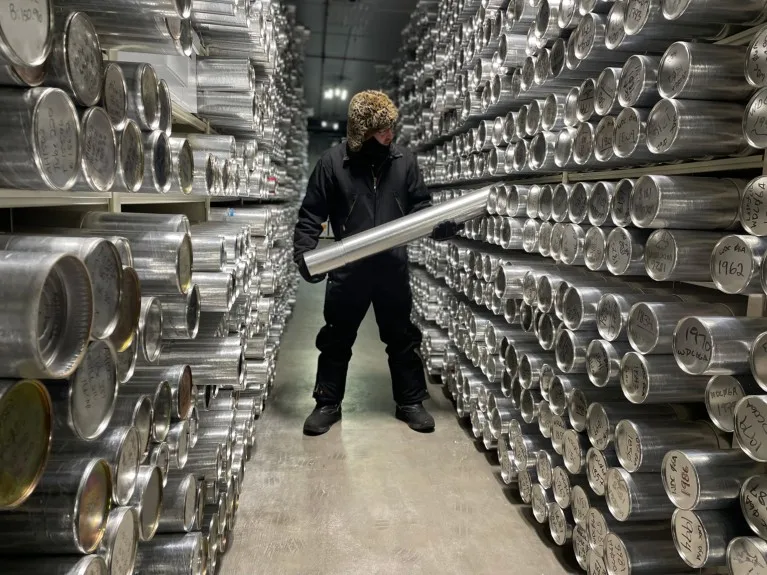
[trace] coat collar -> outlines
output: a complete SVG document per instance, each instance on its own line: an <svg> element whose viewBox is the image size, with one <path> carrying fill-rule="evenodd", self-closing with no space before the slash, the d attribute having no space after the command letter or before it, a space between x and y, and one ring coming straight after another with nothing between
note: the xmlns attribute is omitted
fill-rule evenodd
<svg viewBox="0 0 767 575"><path fill-rule="evenodd" d="M389 150L389 159L397 159L403 157L403 154L395 144L391 144ZM356 154L350 151L348 147L348 142L345 138L343 142L345 153L344 151L343 162L345 163L349 162Z"/></svg>

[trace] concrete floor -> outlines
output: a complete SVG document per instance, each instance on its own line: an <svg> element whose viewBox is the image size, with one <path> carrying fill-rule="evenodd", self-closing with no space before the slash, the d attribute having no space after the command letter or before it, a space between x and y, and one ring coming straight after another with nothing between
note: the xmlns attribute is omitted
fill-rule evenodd
<svg viewBox="0 0 767 575"><path fill-rule="evenodd" d="M380 344L372 310L361 327L349 372L343 421L322 437L303 437L302 423L313 407L312 392L317 353L313 341L322 324L323 285L302 284L294 315L284 336L273 397L258 425L259 438L255 454L248 465L232 545L221 566L221 575L320 575L513 573L517 575L556 575L579 572L570 549L556 548L509 488L503 487L496 458L480 451L457 420L452 407L438 386L430 385L432 400L426 403L438 422L436 433L424 435L413 432L395 418L384 345Z"/></svg>

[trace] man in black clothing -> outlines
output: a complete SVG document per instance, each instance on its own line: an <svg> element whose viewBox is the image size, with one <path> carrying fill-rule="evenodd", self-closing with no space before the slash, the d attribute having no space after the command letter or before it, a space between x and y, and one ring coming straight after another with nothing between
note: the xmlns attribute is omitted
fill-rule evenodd
<svg viewBox="0 0 767 575"><path fill-rule="evenodd" d="M314 283L322 281L324 276L310 276L304 261L304 254L317 246L323 223L329 219L336 241L367 230L429 206L430 198L413 153L392 144L393 128L399 112L383 92L367 91L355 95L349 104L347 139L324 153L311 175L294 234L294 257L305 280ZM345 266L328 274L324 310L325 325L318 334L316 344L320 352L314 395L317 405L304 424L304 434L321 435L340 419L348 366L359 326L372 303L382 340L386 345L396 407L395 416L418 432L433 431L436 423L421 403L428 397L421 360L416 352L422 339L420 333L410 320L411 296L405 247L399 247ZM446 239L454 235L459 227L452 221L438 225L431 236L436 239Z"/></svg>

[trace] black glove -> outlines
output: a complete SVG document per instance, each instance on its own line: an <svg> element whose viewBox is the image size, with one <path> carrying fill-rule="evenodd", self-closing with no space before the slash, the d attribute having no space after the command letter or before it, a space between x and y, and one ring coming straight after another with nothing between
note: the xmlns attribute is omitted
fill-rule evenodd
<svg viewBox="0 0 767 575"><path fill-rule="evenodd" d="M459 231L463 229L464 225L463 223L457 223L451 220L447 220L434 227L434 228L430 237L436 241L443 241L455 237Z"/></svg>
<svg viewBox="0 0 767 575"><path fill-rule="evenodd" d="M326 274L323 274L315 276L311 276L309 271L306 265L303 255L298 258L297 266L298 265L299 272L303 279L309 283L320 283L326 278Z"/></svg>

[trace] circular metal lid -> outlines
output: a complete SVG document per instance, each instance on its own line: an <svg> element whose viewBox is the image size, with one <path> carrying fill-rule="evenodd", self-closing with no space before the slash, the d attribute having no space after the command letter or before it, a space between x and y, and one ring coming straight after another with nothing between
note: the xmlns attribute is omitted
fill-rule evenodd
<svg viewBox="0 0 767 575"><path fill-rule="evenodd" d="M676 141L680 126L680 117L677 107L677 100L665 99L657 103L652 109L648 117L647 124L647 146L650 151L655 154L663 154L669 152Z"/></svg>
<svg viewBox="0 0 767 575"><path fill-rule="evenodd" d="M727 560L728 566L732 575L767 575L767 543L760 539L752 537L737 537L730 542L727 549Z"/></svg>
<svg viewBox="0 0 767 575"><path fill-rule="evenodd" d="M611 532L606 535L604 544L605 548L604 557L608 573L612 575L631 575L632 571L632 565L630 557L624 543L617 534Z"/></svg>
<svg viewBox="0 0 767 575"><path fill-rule="evenodd" d="M734 412L737 402L746 395L740 383L735 377L724 375L720 376L715 376L710 379L706 389L705 401L706 407L709 417L717 428L723 431L731 433L734 432L735 423L734 418Z"/></svg>
<svg viewBox="0 0 767 575"><path fill-rule="evenodd" d="M161 79L158 83L159 126L157 127L168 136L170 136L172 131L172 107L171 92L166 81Z"/></svg>
<svg viewBox="0 0 767 575"><path fill-rule="evenodd" d="M634 424L629 420L622 420L617 423L615 430L615 441L616 453L620 463L628 472L636 472L641 466L643 457L642 448L642 443L640 440L639 433Z"/></svg>
<svg viewBox="0 0 767 575"><path fill-rule="evenodd" d="M52 426L52 408L50 396L42 384L35 380L21 380L17 382L5 382L0 388L0 419L3 423L0 427L0 508L10 508L18 506L30 496L43 474L48 457Z"/></svg>
<svg viewBox="0 0 767 575"><path fill-rule="evenodd" d="M142 344L141 348L145 358L150 363L155 361L160 353L160 348L162 332L162 312L160 300L155 297L142 297L141 312L139 322L139 328L141 336Z"/></svg>
<svg viewBox="0 0 767 575"><path fill-rule="evenodd" d="M647 80L647 75L648 71L644 59L636 55L630 57L626 62L622 69L621 76L618 86L618 101L624 108L633 106L641 99Z"/></svg>
<svg viewBox="0 0 767 575"><path fill-rule="evenodd" d="M620 158L630 158L638 149L646 130L646 123L643 121L638 109L633 108L624 108L614 121L613 150L615 155Z"/></svg>
<svg viewBox="0 0 767 575"><path fill-rule="evenodd" d="M623 42L627 33L624 28L625 14L627 6L627 2L615 2L609 12L607 18L605 33L605 46L610 50L616 50Z"/></svg>
<svg viewBox="0 0 767 575"><path fill-rule="evenodd" d="M602 496L606 493L607 475L610 469L609 465L602 451L592 447L587 453L587 479L592 490L598 495Z"/></svg>
<svg viewBox="0 0 767 575"><path fill-rule="evenodd" d="M587 231L584 241L585 263L590 270L595 271L604 269L606 265L606 240L603 229L596 227L592 227Z"/></svg>
<svg viewBox="0 0 767 575"><path fill-rule="evenodd" d="M624 179L619 181L614 191L610 211L611 218L614 224L618 226L623 226L627 225L631 222L630 213L630 203L634 188L634 181L630 179Z"/></svg>
<svg viewBox="0 0 767 575"><path fill-rule="evenodd" d="M678 251L676 241L673 234L667 230L657 230L650 235L645 246L645 265L648 275L653 279L657 281L664 281L670 278L676 268Z"/></svg>
<svg viewBox="0 0 767 575"><path fill-rule="evenodd" d="M532 500L532 490L533 486L530 474L525 468L519 468L518 475L517 484L521 500L525 503L529 504Z"/></svg>
<svg viewBox="0 0 767 575"><path fill-rule="evenodd" d="M636 303L629 312L627 331L629 342L635 350L641 353L650 353L655 349L658 343L660 335L659 321L653 308L645 303Z"/></svg>
<svg viewBox="0 0 767 575"><path fill-rule="evenodd" d="M691 56L689 46L686 42L674 42L667 50L660 61L658 72L658 79L657 84L660 95L665 98L673 98L678 96L684 92L687 88L691 78L692 66Z"/></svg>
<svg viewBox="0 0 767 575"><path fill-rule="evenodd" d="M688 317L681 320L675 328L673 338L673 348L676 361L679 366L684 372L694 375L700 375L705 373L711 364L713 345L713 338L707 325L696 317Z"/></svg>
<svg viewBox="0 0 767 575"><path fill-rule="evenodd" d="M157 529L161 511L163 498L163 475L160 469L155 466L151 466L141 494L141 501L139 513L139 530L142 541L151 539Z"/></svg>
<svg viewBox="0 0 767 575"><path fill-rule="evenodd" d="M585 238L585 233L582 227L576 224L565 224L561 241L561 261L568 265L574 265L580 259L583 254Z"/></svg>
<svg viewBox="0 0 767 575"><path fill-rule="evenodd" d="M104 108L94 107L89 109L83 114L81 127L82 147L82 154L81 158L82 168L81 173L91 189L102 192L110 190L116 178L116 168L117 146L115 133L110 119Z"/></svg>
<svg viewBox="0 0 767 575"><path fill-rule="evenodd" d="M608 268L613 275L621 275L626 273L632 263L633 255L633 244L632 239L627 230L623 228L615 228L609 235L607 239L606 248L607 255L606 260Z"/></svg>
<svg viewBox="0 0 767 575"><path fill-rule="evenodd" d="M734 235L730 235L719 241L714 248L711 259L710 268L712 280L721 291L732 294L740 293L749 286L751 278L756 271L753 256L750 245L741 237Z"/></svg>
<svg viewBox="0 0 767 575"><path fill-rule="evenodd" d="M551 436L552 446L557 454L563 455L563 445L564 435L568 428L568 425L562 416L552 414L551 427Z"/></svg>
<svg viewBox="0 0 767 575"><path fill-rule="evenodd" d="M611 116L607 116L601 120L597 126L594 136L594 154L597 160L601 162L607 162L613 157L614 153L615 123L615 119Z"/></svg>
<svg viewBox="0 0 767 575"><path fill-rule="evenodd" d="M139 93L135 96L141 101L140 112L144 124L147 129L155 129L159 125L160 115L160 106L159 83L158 78L154 69L150 64L142 64L139 69Z"/></svg>
<svg viewBox="0 0 767 575"><path fill-rule="evenodd" d="M549 516L548 518L551 536L555 543L560 546L564 545L570 537L572 532L572 526L569 525L563 509L555 504L549 504Z"/></svg>
<svg viewBox="0 0 767 575"><path fill-rule="evenodd" d="M27 93L37 100L33 111L34 149L34 160L42 178L49 187L59 190L69 190L74 184L80 171L80 128L76 109L70 98L62 90L55 88L32 88ZM55 130L50 129L52 125L56 126Z"/></svg>
<svg viewBox="0 0 767 575"><path fill-rule="evenodd" d="M753 532L763 538L767 533L767 501L763 495L767 489L767 477L763 475L757 475L750 478L742 484L739 501L741 510L746 521Z"/></svg>
<svg viewBox="0 0 767 575"><path fill-rule="evenodd" d="M75 504L75 513L76 520L74 527L78 544L84 552L89 553L95 550L104 536L109 513L112 489L111 474L108 464L103 459L94 459L89 462L83 474Z"/></svg>
<svg viewBox="0 0 767 575"><path fill-rule="evenodd" d="M676 509L672 516L672 535L677 550L685 563L694 568L701 569L705 566L709 559L709 536L703 523L695 512L681 509Z"/></svg>
<svg viewBox="0 0 767 575"><path fill-rule="evenodd" d="M765 196L767 196L767 176L759 176L748 183L741 195L741 200L739 214L739 218L741 223L748 233L758 236L767 236L767 202ZM764 91L764 110L767 114L767 88ZM764 126L765 137L767 135L767 122ZM765 141L765 146L758 147L767 147L767 141Z"/></svg>
<svg viewBox="0 0 767 575"><path fill-rule="evenodd" d="M640 33L648 22L650 18L652 7L658 5L647 1L635 0L630 0L626 5L625 9L624 24L624 28L627 35L635 35Z"/></svg>
<svg viewBox="0 0 767 575"><path fill-rule="evenodd" d="M106 110L110 118L112 125L115 130L120 130L124 129L127 119L127 88L123 72L119 65L115 63L107 63L104 74L104 81L102 105Z"/></svg>
<svg viewBox="0 0 767 575"><path fill-rule="evenodd" d="M571 473L576 474L580 473L584 464L585 454L582 447L579 434L575 429L570 429L565 432L563 442L563 453L565 468Z"/></svg>
<svg viewBox="0 0 767 575"><path fill-rule="evenodd" d="M79 367L70 381L70 407L69 411L70 425L81 439L90 440L97 438L109 424L114 408L119 386L117 377L114 351L110 344L104 341L92 341Z"/></svg>
<svg viewBox="0 0 767 575"><path fill-rule="evenodd" d="M602 23L596 19L595 15L589 13L582 18L574 33L575 38L574 40L573 55L579 60L586 60L591 53L597 39L597 25Z"/></svg>
<svg viewBox="0 0 767 575"><path fill-rule="evenodd" d="M135 428L124 428L125 430L119 449L113 471L113 495L116 503L124 505L129 501L135 489L141 453L138 434Z"/></svg>
<svg viewBox="0 0 767 575"><path fill-rule="evenodd" d="M613 516L620 521L626 521L631 514L632 500L630 487L627 481L628 474L622 469L618 468L612 468L607 472L606 485L606 500L609 508Z"/></svg>
<svg viewBox="0 0 767 575"><path fill-rule="evenodd" d="M576 110L576 116L579 122L587 122L595 113L595 99L596 87L593 79L587 79L581 84L577 99Z"/></svg>
<svg viewBox="0 0 767 575"><path fill-rule="evenodd" d="M746 80L754 87L762 87L767 86L767 29L761 28L749 45L744 64Z"/></svg>
<svg viewBox="0 0 767 575"><path fill-rule="evenodd" d="M597 325L598 331L601 337L608 341L614 341L618 339L623 331L624 323L623 312L619 295L607 293L600 300L597 307Z"/></svg>
<svg viewBox="0 0 767 575"><path fill-rule="evenodd" d="M111 549L108 553L109 558L110 575L129 575L133 573L138 543L138 522L135 509L127 507L114 509L109 517L109 523L118 522L111 536L110 541L105 541L107 545L111 545Z"/></svg>
<svg viewBox="0 0 767 575"><path fill-rule="evenodd" d="M619 68L607 67L600 75L597 80L596 85L594 107L597 114L605 117L615 106L617 102L617 92L622 70Z"/></svg>
<svg viewBox="0 0 767 575"><path fill-rule="evenodd" d="M136 192L140 189L143 179L145 166L144 153L144 147L142 137L142 133L137 124L131 120L127 120L125 127L121 133L119 139L119 150L118 173L120 180L121 187L130 192Z"/></svg>
<svg viewBox="0 0 767 575"><path fill-rule="evenodd" d="M608 575L607 569L603 557L603 547L600 545L600 552L593 548L588 550L588 560L587 571L589 575Z"/></svg>
<svg viewBox="0 0 767 575"><path fill-rule="evenodd" d="M39 2L35 0L19 0L0 12L0 51L6 59L18 66L36 66L44 63L50 50L52 16L50 12L51 6L49 2Z"/></svg>
<svg viewBox="0 0 767 575"><path fill-rule="evenodd" d="M69 77L69 82L75 97L79 104L85 106L94 106L100 100L104 74L103 67L103 59L97 34L90 20L84 12L74 12L69 17L66 25L64 49L67 73Z"/></svg>
<svg viewBox="0 0 767 575"><path fill-rule="evenodd" d="M662 478L667 495L673 504L680 509L689 510L697 506L700 496L700 486L696 466L682 450L672 450L667 452L663 459L661 471Z"/></svg>
<svg viewBox="0 0 767 575"><path fill-rule="evenodd" d="M546 523L548 519L549 503L546 491L540 484L534 484L532 487L531 501L533 514L536 520L541 524Z"/></svg>
<svg viewBox="0 0 767 575"><path fill-rule="evenodd" d="M572 488L571 495L571 509L575 523L584 528L587 526L588 514L591 507L588 493L582 486L577 485Z"/></svg>
<svg viewBox="0 0 767 575"><path fill-rule="evenodd" d="M626 354L621 362L621 384L623 391L626 396L632 403L639 404L643 403L646 399L649 393L649 389L650 381L645 358L642 355L632 352Z"/></svg>
<svg viewBox="0 0 767 575"><path fill-rule="evenodd" d="M559 507L563 508L567 508L570 506L571 486L569 475L563 467L555 467L552 472L552 489L554 498Z"/></svg>
<svg viewBox="0 0 767 575"><path fill-rule="evenodd" d="M767 397L759 396L747 396L736 404L734 416L735 422L735 436L742 450L753 459L760 462L767 462L767 427L765 423L767 419Z"/></svg>
<svg viewBox="0 0 767 575"><path fill-rule="evenodd" d="M164 441L169 433L172 408L172 394L170 386L167 381L163 381L158 384L156 392L153 398L153 425L152 436L154 441Z"/></svg>
<svg viewBox="0 0 767 575"><path fill-rule="evenodd" d="M615 369L616 363L620 359L614 348L609 342L597 339L592 341L588 347L586 356L587 364L587 373L591 382L598 387L604 387L613 379L617 379L619 373L619 369Z"/></svg>
<svg viewBox="0 0 767 575"><path fill-rule="evenodd" d="M575 137L573 141L573 158L577 165L585 165L589 163L594 156L595 148L595 128L593 124L587 123L581 123L577 128Z"/></svg>

